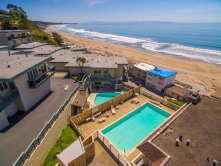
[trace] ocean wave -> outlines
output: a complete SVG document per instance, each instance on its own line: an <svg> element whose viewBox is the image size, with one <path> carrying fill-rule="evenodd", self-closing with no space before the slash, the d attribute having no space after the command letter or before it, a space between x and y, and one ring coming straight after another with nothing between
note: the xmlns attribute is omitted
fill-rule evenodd
<svg viewBox="0 0 221 166"><path fill-rule="evenodd" d="M181 56L188 58L199 60L211 63L220 64L221 64L221 51L215 50L203 49L185 46L177 44L171 43L166 43L158 42L148 38L146 39L142 39L123 36L117 36L119 35L100 33L101 32L88 31L84 29L78 29L67 27L65 26L67 25L58 25L54 27L56 30L60 30L64 31L73 35L78 35L86 38L104 41L111 42L134 47L134 44L139 44L140 48L144 49L148 51L164 54L166 55Z"/></svg>

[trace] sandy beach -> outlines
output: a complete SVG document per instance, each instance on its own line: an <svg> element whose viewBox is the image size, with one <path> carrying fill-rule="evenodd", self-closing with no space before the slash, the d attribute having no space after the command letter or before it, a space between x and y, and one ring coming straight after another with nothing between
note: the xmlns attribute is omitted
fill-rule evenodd
<svg viewBox="0 0 221 166"><path fill-rule="evenodd" d="M207 63L184 59L178 58L172 56L160 55L141 51L128 47L99 41L91 40L76 36L73 36L66 33L57 31L62 37L64 41L74 44L78 45L78 46L87 48L87 50L105 56L109 54L111 56L126 56L127 60L133 63L142 62L156 66L161 67L178 72L176 79L177 80L182 82L193 86L197 84L202 85L206 87L207 91L213 92L219 88L221 88L221 66L216 65ZM46 27L46 32L49 33L53 31L52 26Z"/></svg>

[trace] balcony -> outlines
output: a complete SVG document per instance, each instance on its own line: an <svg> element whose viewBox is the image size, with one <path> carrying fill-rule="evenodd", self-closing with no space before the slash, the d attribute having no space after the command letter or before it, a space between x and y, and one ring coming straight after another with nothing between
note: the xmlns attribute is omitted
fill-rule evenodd
<svg viewBox="0 0 221 166"><path fill-rule="evenodd" d="M94 82L109 82L114 85L117 84L118 84L120 79L115 79L111 77L107 74L91 74L91 81Z"/></svg>
<svg viewBox="0 0 221 166"><path fill-rule="evenodd" d="M35 37L35 35L24 35L26 36L22 36L10 37L12 36L8 37L7 36L8 40L10 40L21 39L29 37Z"/></svg>
<svg viewBox="0 0 221 166"><path fill-rule="evenodd" d="M6 108L12 103L18 99L19 97L20 99L20 95L19 92L17 88L14 89L8 93L3 96L4 97L0 97L1 101L0 99L0 111L2 111Z"/></svg>
<svg viewBox="0 0 221 166"><path fill-rule="evenodd" d="M28 82L30 90L31 89L36 89L47 80L56 72L56 68L55 67L51 67L51 68L47 70L47 71L36 78L32 80L28 80L27 82Z"/></svg>

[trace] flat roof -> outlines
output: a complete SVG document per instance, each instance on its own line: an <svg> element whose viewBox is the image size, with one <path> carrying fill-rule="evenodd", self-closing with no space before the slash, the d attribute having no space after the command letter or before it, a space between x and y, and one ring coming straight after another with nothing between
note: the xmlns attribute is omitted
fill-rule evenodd
<svg viewBox="0 0 221 166"><path fill-rule="evenodd" d="M21 32L32 31L28 29L25 30L0 30L0 33L8 33L17 32Z"/></svg>
<svg viewBox="0 0 221 166"><path fill-rule="evenodd" d="M28 42L28 43L16 45L14 48L15 49L30 49L44 45L47 45L47 43L35 42Z"/></svg>
<svg viewBox="0 0 221 166"><path fill-rule="evenodd" d="M216 99L205 96L202 96L202 100L196 105L192 105L187 108L175 121L171 123L166 130L153 140L153 143L169 155L171 158L166 165L170 166L179 165L198 165L202 166L210 164L212 165L212 160L218 160L220 163L221 155L221 119L220 121L221 113L221 100ZM179 142L179 147L175 146L175 139L180 137L179 136L181 133L183 136L183 141ZM186 146L187 139L190 139L190 145ZM206 161L208 156L210 158L210 162Z"/></svg>
<svg viewBox="0 0 221 166"><path fill-rule="evenodd" d="M34 68L51 59L51 57L40 57L32 55L28 55L28 57L26 57L26 54L14 54L9 56L8 53L2 54L2 51L0 51L0 81L5 82L10 82L22 75L26 73ZM7 66L10 65L10 67Z"/></svg>
<svg viewBox="0 0 221 166"><path fill-rule="evenodd" d="M64 47L58 47L51 45L44 45L31 49L24 50L24 52L27 51L31 53L29 54L36 55L49 55L63 48Z"/></svg>
<svg viewBox="0 0 221 166"><path fill-rule="evenodd" d="M63 164L67 165L72 161L80 156L85 153L85 152L82 142L81 137L80 137L77 139L70 145L60 153L56 155L58 159L62 161Z"/></svg>
<svg viewBox="0 0 221 166"><path fill-rule="evenodd" d="M87 100L87 97L82 95L77 95L72 103L72 105L80 107L82 107L86 104Z"/></svg>
<svg viewBox="0 0 221 166"><path fill-rule="evenodd" d="M153 70L149 70L148 72L162 77L165 78L172 76L177 74L177 72L172 71L158 67L154 68Z"/></svg>
<svg viewBox="0 0 221 166"><path fill-rule="evenodd" d="M12 50L4 50L0 51L0 56L5 55L9 55L9 51L11 55L15 54L22 53L22 51Z"/></svg>
<svg viewBox="0 0 221 166"><path fill-rule="evenodd" d="M86 62L83 67L86 68L91 68L95 69L104 68L110 68L117 69L118 67L118 65L126 65L128 64L126 58L127 57L120 57L114 56L106 57L108 56L103 56L91 53L85 53L81 51L80 52L76 52L69 50L62 49L64 50L60 50L52 54L51 55L53 59L51 62L52 63L68 63L64 66L67 68L77 68L80 66L76 63L76 59L79 57L84 57L86 60Z"/></svg>
<svg viewBox="0 0 221 166"><path fill-rule="evenodd" d="M174 85L168 88L167 89L179 95L184 96L185 96L187 89L186 87L185 89L185 87L174 84Z"/></svg>
<svg viewBox="0 0 221 166"><path fill-rule="evenodd" d="M144 63L139 63L132 65L142 70L147 71L154 69L155 67L151 65Z"/></svg>

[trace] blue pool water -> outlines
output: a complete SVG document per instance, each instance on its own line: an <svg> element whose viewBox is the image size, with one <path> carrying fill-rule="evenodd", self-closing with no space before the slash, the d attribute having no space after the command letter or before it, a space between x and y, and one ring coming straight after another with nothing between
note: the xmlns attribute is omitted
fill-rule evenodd
<svg viewBox="0 0 221 166"><path fill-rule="evenodd" d="M113 98L120 95L122 93L100 93L96 95L94 102L94 104L98 105L112 99Z"/></svg>
<svg viewBox="0 0 221 166"><path fill-rule="evenodd" d="M128 153L146 137L152 132L164 121L170 116L170 114L155 106L149 103L147 103L142 106L126 116L116 122L102 131L102 132L119 150L123 153Z"/></svg>

